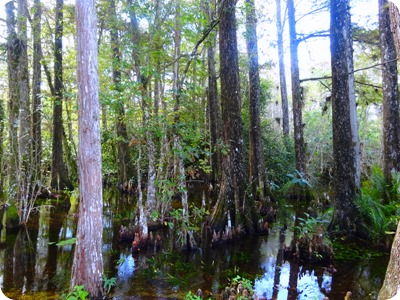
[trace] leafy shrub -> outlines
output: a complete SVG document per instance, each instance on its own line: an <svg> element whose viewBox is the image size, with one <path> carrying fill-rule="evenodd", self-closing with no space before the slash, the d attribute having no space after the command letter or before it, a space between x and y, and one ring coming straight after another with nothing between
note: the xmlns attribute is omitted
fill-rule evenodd
<svg viewBox="0 0 400 300"><path fill-rule="evenodd" d="M356 201L357 206L360 212L366 227L368 228L369 237L375 242L384 242L387 234L391 234L396 231L397 224L400 218L400 205L398 202L400 195L400 172L392 172L393 179L391 189L386 183L382 171L378 166L374 166L369 179L363 182L360 194Z"/></svg>
<svg viewBox="0 0 400 300"><path fill-rule="evenodd" d="M67 300L84 300L88 299L89 293L86 291L84 286L82 285L77 285L79 286L75 286L73 291L68 293L65 298Z"/></svg>
<svg viewBox="0 0 400 300"><path fill-rule="evenodd" d="M281 132L277 130L275 125L270 121L264 120L262 124L262 133L266 173L269 183L271 187L281 187L287 180L287 171L295 168L294 148L292 140L285 140Z"/></svg>

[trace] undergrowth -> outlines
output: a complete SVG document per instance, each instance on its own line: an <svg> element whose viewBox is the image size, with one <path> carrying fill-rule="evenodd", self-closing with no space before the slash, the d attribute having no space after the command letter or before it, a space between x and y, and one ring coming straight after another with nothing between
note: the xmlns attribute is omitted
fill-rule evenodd
<svg viewBox="0 0 400 300"><path fill-rule="evenodd" d="M381 243L387 240L387 235L395 233L398 221L400 220L400 204L398 200L400 196L400 172L392 172L392 184L389 186L385 181L382 170L378 166L374 166L371 175L367 180L363 182L360 194L356 201L357 206L361 214L364 224L368 228L369 238L376 243Z"/></svg>

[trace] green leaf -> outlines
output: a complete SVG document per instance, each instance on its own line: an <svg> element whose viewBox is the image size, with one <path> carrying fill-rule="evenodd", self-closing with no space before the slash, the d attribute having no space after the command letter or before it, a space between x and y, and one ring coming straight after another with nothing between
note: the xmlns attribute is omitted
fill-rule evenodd
<svg viewBox="0 0 400 300"><path fill-rule="evenodd" d="M76 237L65 240L60 241L57 243L56 244L57 246L61 246L72 245L76 243L76 238L74 238Z"/></svg>

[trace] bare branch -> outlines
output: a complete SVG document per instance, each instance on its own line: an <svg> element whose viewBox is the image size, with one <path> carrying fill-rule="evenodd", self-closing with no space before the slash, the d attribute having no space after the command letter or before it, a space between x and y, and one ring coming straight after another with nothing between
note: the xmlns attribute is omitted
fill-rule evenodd
<svg viewBox="0 0 400 300"><path fill-rule="evenodd" d="M311 11L300 16L296 21L297 22L298 22L303 18L310 15L317 13L321 11L326 10L329 8L329 4L325 4L327 5L322 6Z"/></svg>
<svg viewBox="0 0 400 300"><path fill-rule="evenodd" d="M318 81L327 79L331 79L333 77L331 76L323 76L321 77L314 77L302 79L300 79L300 83L308 81Z"/></svg>
<svg viewBox="0 0 400 300"><path fill-rule="evenodd" d="M382 86L380 86L364 82L359 81L355 81L355 83L357 83L361 85L367 86L377 89L382 89Z"/></svg>
<svg viewBox="0 0 400 300"><path fill-rule="evenodd" d="M298 34L299 38L298 37L297 42L300 42L305 41L311 38L315 38L328 37L330 36L329 31L330 30L325 30L321 31L318 31L313 33L307 34L309 35L303 34Z"/></svg>
<svg viewBox="0 0 400 300"><path fill-rule="evenodd" d="M393 59L385 62L376 64L362 68L354 70L353 71L349 73L349 75L361 71L366 70L380 66L390 62L397 61L397 59ZM315 81L327 79L331 79L333 77L331 76L323 76L321 77L314 77L302 79L301 78L300 82L313 81Z"/></svg>
<svg viewBox="0 0 400 300"><path fill-rule="evenodd" d="M397 59L393 59L393 60L386 61L382 63L375 64L367 67L358 69L353 71L352 73L355 73L360 71L369 69L374 68L378 66L385 65L383 64L389 63L395 61L397 61Z"/></svg>
<svg viewBox="0 0 400 300"><path fill-rule="evenodd" d="M189 56L189 60L188 60L184 70L182 74L182 77L179 86L181 89L186 78L186 75L193 60L197 53L198 48L202 43L208 36L212 31L219 23L219 19L216 19L218 20L214 20L203 32L203 35L197 42L195 46Z"/></svg>

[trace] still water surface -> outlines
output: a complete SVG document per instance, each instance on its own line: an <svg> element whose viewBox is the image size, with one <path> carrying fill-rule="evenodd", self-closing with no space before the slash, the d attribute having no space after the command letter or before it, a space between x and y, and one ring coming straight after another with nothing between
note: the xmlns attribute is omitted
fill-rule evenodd
<svg viewBox="0 0 400 300"><path fill-rule="evenodd" d="M377 256L360 250L357 246L336 249L336 253L343 251L349 252L346 259L336 260L334 265L337 271L333 274L327 271L326 266L294 264L283 260L283 245L289 245L293 236L292 232L294 209L286 206L283 214L278 214L278 221L271 230L269 235L243 238L227 245L222 245L213 248L207 245L207 232L203 232L204 239L200 243L200 249L190 253L182 253L172 249L175 237L167 230L162 231L163 243L161 249L150 248L144 253L132 254L129 245L118 243L118 231L121 224L134 219L135 198L104 192L104 217L103 252L105 273L108 278L116 277L116 286L111 290L110 297L114 299L182 299L190 291L194 292L201 288L206 298L219 299L220 292L228 283L227 278L238 276L254 279L254 289L260 299L314 299L321 300L327 295L331 299L343 300L346 291L352 291L354 299L374 299L382 283L389 256L385 254ZM27 229L15 230L4 227L1 232L0 263L0 288L10 299L59 299L67 287L73 258L73 245L58 246L53 243L71 238L75 235L77 206L73 198L69 209L63 206L64 201L49 201L39 206ZM284 221L290 228L282 235L280 228ZM3 224L7 217L3 215Z"/></svg>

